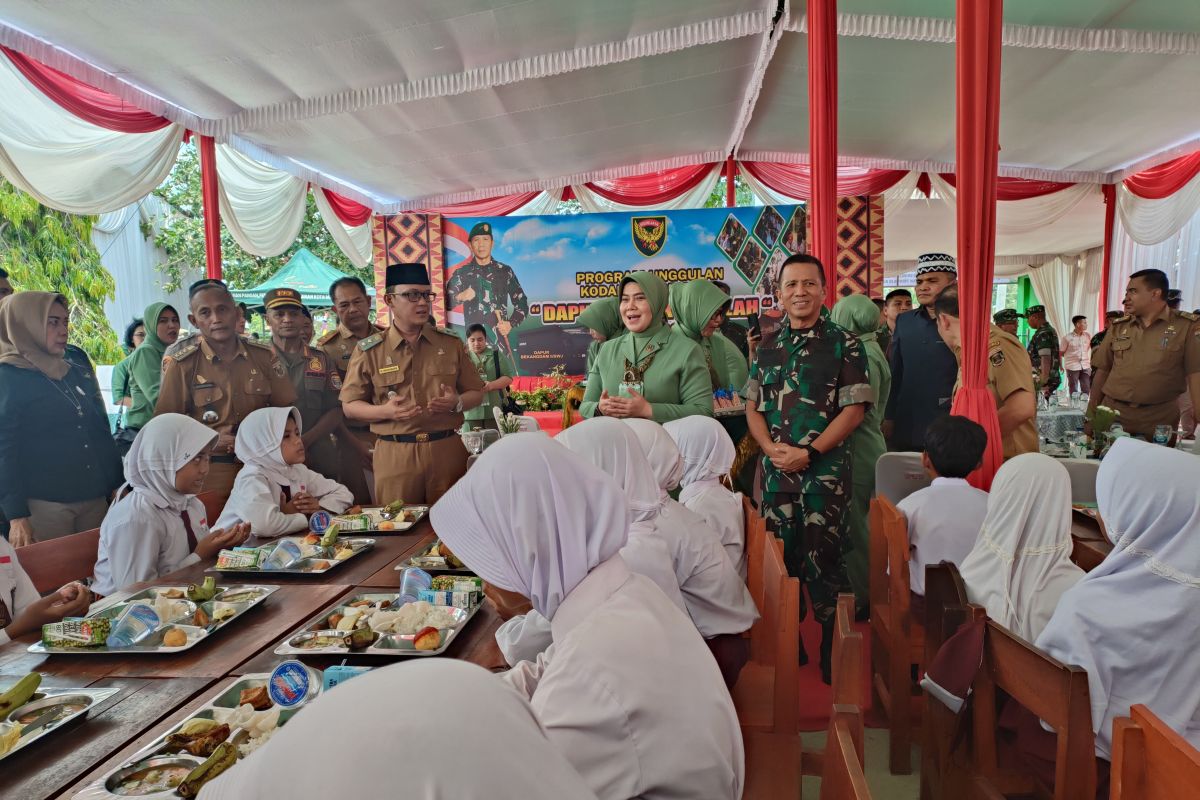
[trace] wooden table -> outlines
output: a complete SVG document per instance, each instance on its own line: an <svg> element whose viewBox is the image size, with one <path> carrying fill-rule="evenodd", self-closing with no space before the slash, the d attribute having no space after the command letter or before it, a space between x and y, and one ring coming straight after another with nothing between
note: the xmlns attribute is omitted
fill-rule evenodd
<svg viewBox="0 0 1200 800"><path fill-rule="evenodd" d="M27 800L37 800L54 797L109 758L112 753L159 723L164 717L199 695L204 696L214 682L206 678L175 678L168 680L125 678L96 679L78 676L59 675L44 678L44 685L60 687L97 688L120 688L119 693L91 709L86 719L30 745L0 764L0 797ZM10 685L16 677L8 676L0 682Z"/></svg>
<svg viewBox="0 0 1200 800"><path fill-rule="evenodd" d="M1072 530L1073 548L1071 560L1085 571L1090 571L1100 564L1113 548L1113 544L1107 538L1102 522L1097 519L1078 512L1072 512Z"/></svg>
<svg viewBox="0 0 1200 800"><path fill-rule="evenodd" d="M468 661L493 670L508 668L495 641L495 633L502 621L491 602L485 600L481 608L450 645L443 657ZM273 650L281 643L306 629L311 617L282 636L256 656L237 667L232 674L269 673L281 662L290 658L300 658L304 663L321 670L336 664L346 663L351 665L380 667L410 659L394 659L351 654L318 656L282 656L274 654ZM376 591L378 587L361 586L350 588L349 594Z"/></svg>
<svg viewBox="0 0 1200 800"><path fill-rule="evenodd" d="M159 678L196 677L212 679L227 676L238 665L278 639L281 631L290 629L345 593L349 586L331 584L312 586L283 586L259 605L194 648L172 655L50 655L31 653L26 649L39 638L39 634L29 634L0 648L0 675L21 675L34 671L53 675L64 674L98 678L109 677L146 677Z"/></svg>

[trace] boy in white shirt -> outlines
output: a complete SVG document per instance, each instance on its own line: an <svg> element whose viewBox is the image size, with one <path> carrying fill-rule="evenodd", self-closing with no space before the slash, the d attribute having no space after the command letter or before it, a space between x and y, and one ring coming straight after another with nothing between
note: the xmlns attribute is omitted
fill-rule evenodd
<svg viewBox="0 0 1200 800"><path fill-rule="evenodd" d="M988 494L968 484L966 477L980 465L987 441L984 428L963 416L945 416L935 421L927 429L922 460L926 472L933 480L931 485L904 498L897 507L907 520L910 549L910 584L913 594L924 597L924 566L948 561L958 565L971 552L986 515Z"/></svg>

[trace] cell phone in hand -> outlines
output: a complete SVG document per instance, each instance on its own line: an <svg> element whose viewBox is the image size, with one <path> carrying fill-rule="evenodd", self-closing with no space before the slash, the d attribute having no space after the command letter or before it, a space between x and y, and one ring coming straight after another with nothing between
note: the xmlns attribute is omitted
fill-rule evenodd
<svg viewBox="0 0 1200 800"><path fill-rule="evenodd" d="M752 313L748 315L748 326L750 331L757 337L761 337L761 330L759 316L757 313Z"/></svg>

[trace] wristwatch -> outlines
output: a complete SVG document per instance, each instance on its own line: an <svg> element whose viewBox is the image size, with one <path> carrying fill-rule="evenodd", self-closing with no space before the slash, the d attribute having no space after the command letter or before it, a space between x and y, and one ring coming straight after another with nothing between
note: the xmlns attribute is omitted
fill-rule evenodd
<svg viewBox="0 0 1200 800"><path fill-rule="evenodd" d="M808 453L810 463L822 454L812 443L801 446L801 449Z"/></svg>

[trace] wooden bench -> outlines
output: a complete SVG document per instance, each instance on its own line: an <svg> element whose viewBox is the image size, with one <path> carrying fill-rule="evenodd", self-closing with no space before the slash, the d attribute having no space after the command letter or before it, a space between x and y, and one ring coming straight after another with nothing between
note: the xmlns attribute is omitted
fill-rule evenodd
<svg viewBox="0 0 1200 800"><path fill-rule="evenodd" d="M1131 707L1130 716L1114 719L1113 733L1112 767L1110 775L1110 800L1175 800L1189 794L1200 794L1200 752L1142 704Z"/></svg>
<svg viewBox="0 0 1200 800"><path fill-rule="evenodd" d="M1087 674L1082 668L1063 664L990 619L986 626L983 661L973 684L973 717L970 764L972 785L985 796L1035 793L1058 800L1093 800L1096 794L1097 774ZM998 689L1005 693L1051 727L1057 735L1054 788L1053 793L1030 774L1000 769L997 757Z"/></svg>
<svg viewBox="0 0 1200 800"><path fill-rule="evenodd" d="M862 712L858 707L846 705L834 705L826 742L821 777L820 800L870 800L870 793L863 769L863 731Z"/></svg>
<svg viewBox="0 0 1200 800"><path fill-rule="evenodd" d="M100 528L30 544L17 550L17 559L30 578L38 592L44 595L72 581L82 580L92 576L98 556Z"/></svg>
<svg viewBox="0 0 1200 800"><path fill-rule="evenodd" d="M866 699L864 689L866 668L863 635L853 628L856 610L856 602L854 594L842 593L837 600L831 663L832 691L832 704L834 708L851 708L860 711ZM801 762L802 775L821 776L824 772L824 761L826 750L815 750L807 747L802 749ZM861 712L856 717L858 728L851 732L860 743L863 735ZM860 750L859 755L860 764L862 754Z"/></svg>
<svg viewBox="0 0 1200 800"><path fill-rule="evenodd" d="M921 621L911 619L910 606L909 549L906 521L893 504L882 496L871 500L870 517L869 576L872 683L877 708L886 715L889 733L889 769L894 774L911 774L911 749L914 725L919 723L919 706L914 710L914 695L919 703L920 693L912 678L912 667L921 665L924 654L924 633Z"/></svg>

